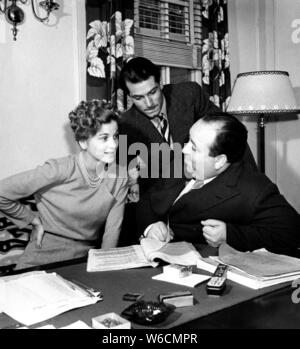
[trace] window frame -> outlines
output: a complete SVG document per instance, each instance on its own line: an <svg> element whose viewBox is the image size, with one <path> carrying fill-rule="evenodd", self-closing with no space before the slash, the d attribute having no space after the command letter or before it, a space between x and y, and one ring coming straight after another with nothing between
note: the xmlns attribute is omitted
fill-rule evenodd
<svg viewBox="0 0 300 349"><path fill-rule="evenodd" d="M156 30L156 29L145 28L140 26L140 14L139 10L140 6L140 0L134 0L134 9L135 29L137 34L154 37L181 42L185 42L187 44L191 44L193 35L192 36L193 24L192 26L193 21L190 20L192 11L191 10L191 6L193 6L193 1L169 0L159 0L160 12L160 28ZM174 33L170 32L169 27L169 4L178 5L184 7L184 26L185 34ZM164 24L167 23L167 26ZM164 32L164 28L166 29Z"/></svg>

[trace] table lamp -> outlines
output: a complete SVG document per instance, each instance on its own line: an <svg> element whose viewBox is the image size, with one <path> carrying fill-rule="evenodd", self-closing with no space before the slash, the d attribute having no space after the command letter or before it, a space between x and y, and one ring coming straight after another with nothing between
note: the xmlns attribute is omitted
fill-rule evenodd
<svg viewBox="0 0 300 349"><path fill-rule="evenodd" d="M259 139L259 167L261 172L265 174L265 123L268 115L275 115L296 113L300 113L300 109L297 105L296 100L289 77L288 71L252 71L238 74L233 87L232 94L227 109L228 112L234 115L258 115Z"/></svg>

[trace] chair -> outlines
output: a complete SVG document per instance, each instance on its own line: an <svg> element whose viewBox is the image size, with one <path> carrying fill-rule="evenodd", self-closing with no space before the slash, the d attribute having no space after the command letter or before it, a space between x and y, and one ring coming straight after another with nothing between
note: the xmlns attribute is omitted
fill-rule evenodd
<svg viewBox="0 0 300 349"><path fill-rule="evenodd" d="M0 220L0 276L2 275L11 273L14 269L20 256L23 252L29 240L31 232L31 227L26 227L21 229L12 223L5 217L1 215ZM30 206L32 210L36 211L36 207L35 202L33 196L20 200L23 203Z"/></svg>

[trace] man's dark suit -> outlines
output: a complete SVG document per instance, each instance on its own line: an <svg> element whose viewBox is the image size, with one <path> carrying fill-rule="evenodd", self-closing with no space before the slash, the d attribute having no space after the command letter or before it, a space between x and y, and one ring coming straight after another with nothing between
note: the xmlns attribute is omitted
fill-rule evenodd
<svg viewBox="0 0 300 349"><path fill-rule="evenodd" d="M144 228L149 224L161 220L168 221L175 235L175 239L189 241L195 243L201 243L205 242L202 231L201 220L214 219L224 221L227 225L227 243L234 248L241 251L253 250L264 247L271 251L282 252L300 247L300 216L288 203L278 190L276 186L264 175L256 171L249 170L243 162L230 165L225 171L201 188L192 190L174 202L185 185L185 181L181 179L170 180L161 187L156 184L156 191L151 192L149 211L144 211L145 217Z"/></svg>

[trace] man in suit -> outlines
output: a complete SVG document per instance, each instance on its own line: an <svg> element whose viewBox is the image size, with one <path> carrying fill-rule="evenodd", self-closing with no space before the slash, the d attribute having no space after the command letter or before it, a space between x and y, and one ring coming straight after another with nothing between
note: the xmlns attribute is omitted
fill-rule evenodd
<svg viewBox="0 0 300 349"><path fill-rule="evenodd" d="M145 231L146 236L164 241L177 240L183 240L195 243L206 243L211 246L216 247L225 242L235 249L248 252L262 247L274 252L292 254L289 252L300 247L300 221L299 214L294 210L280 193L277 187L264 175L247 167L242 160L247 144L247 131L244 125L234 117L225 113L215 113L203 117L191 127L189 141L183 149L186 174L191 178L188 182L183 178L170 180L161 187L156 184L156 190L151 193L146 214L145 226L149 225ZM151 221L156 222L150 226Z"/></svg>

